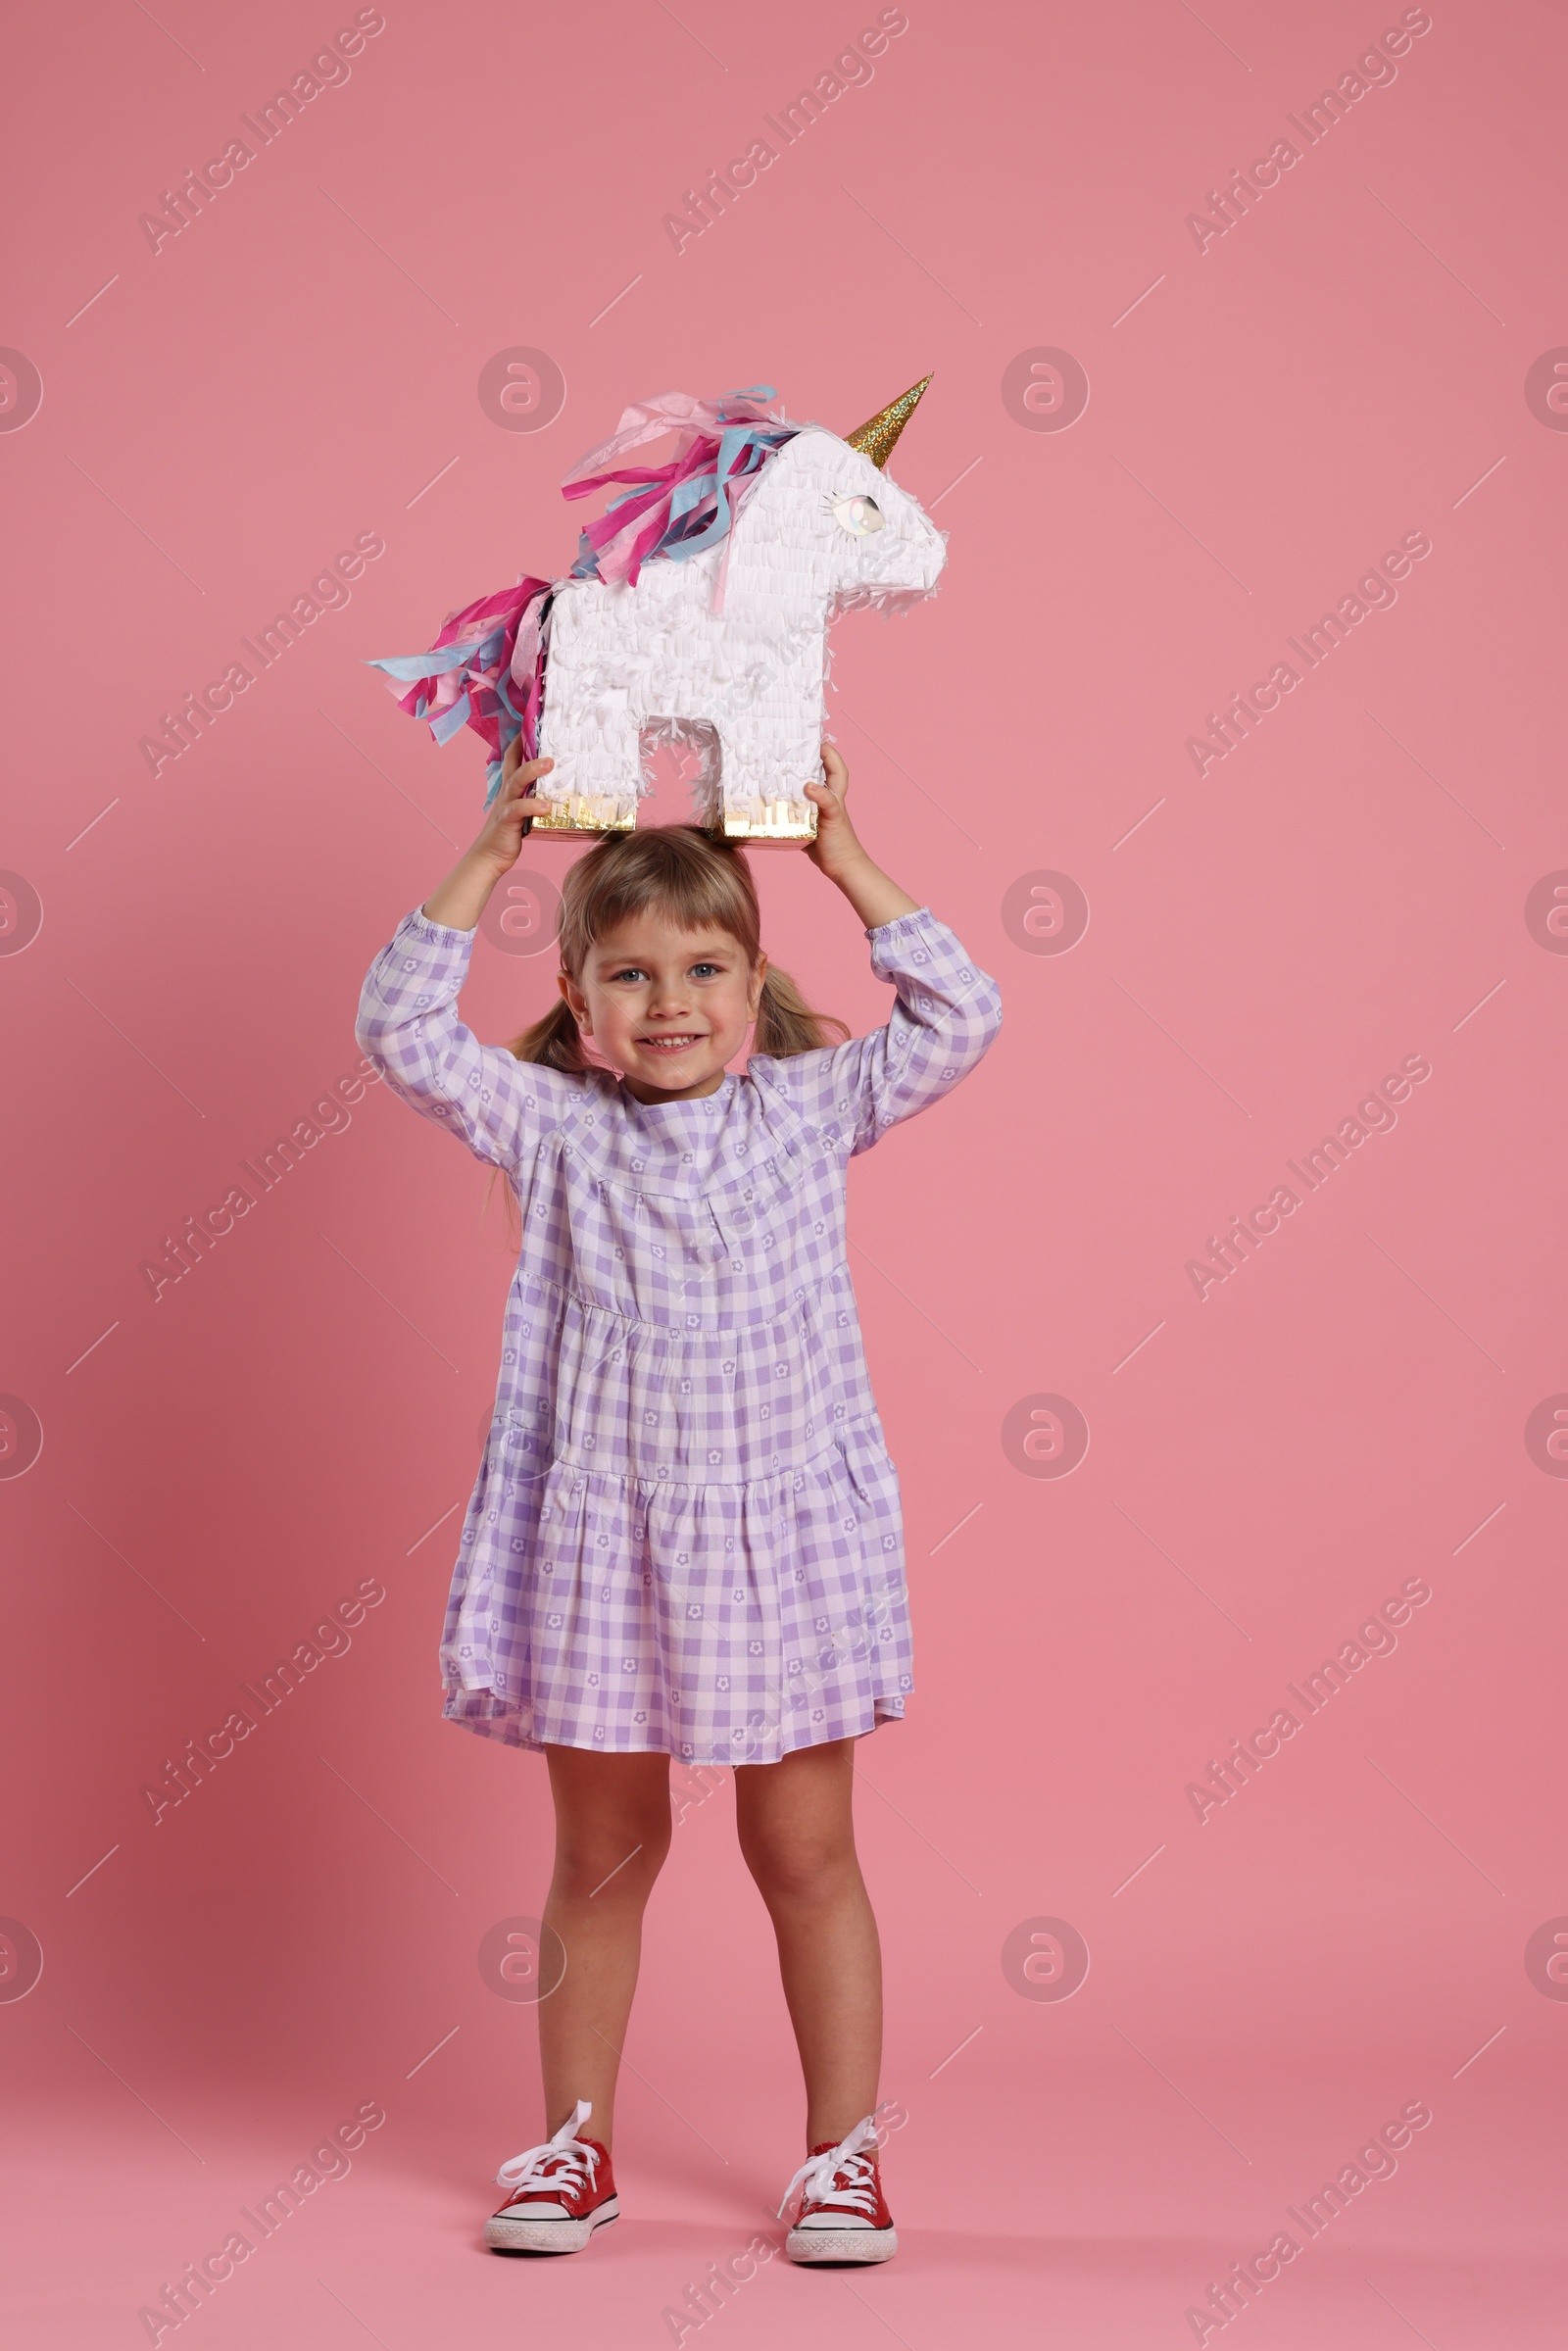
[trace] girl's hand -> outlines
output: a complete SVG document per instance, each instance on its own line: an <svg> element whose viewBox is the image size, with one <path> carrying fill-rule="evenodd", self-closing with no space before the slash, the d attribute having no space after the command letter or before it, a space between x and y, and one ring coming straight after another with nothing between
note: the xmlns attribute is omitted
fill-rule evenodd
<svg viewBox="0 0 1568 2351"><path fill-rule="evenodd" d="M515 863L535 810L528 806L536 780L551 770L555 762L551 759L522 759L522 742L520 734L510 745L504 757L501 783L469 855L503 874Z"/></svg>
<svg viewBox="0 0 1568 2351"><path fill-rule="evenodd" d="M822 784L808 783L804 790L817 811L817 835L805 854L831 879L840 882L847 873L870 861L855 831L845 806L849 782L847 765L834 745L824 741L820 749L825 780Z"/></svg>
<svg viewBox="0 0 1568 2351"><path fill-rule="evenodd" d="M536 780L555 765L552 759L522 760L520 735L510 746L503 760L502 779L477 839L420 909L429 921L468 932L476 928L498 881L515 863L538 803L530 797Z"/></svg>
<svg viewBox="0 0 1568 2351"><path fill-rule="evenodd" d="M820 746L825 782L806 785L807 795L817 809L817 836L806 853L826 876L840 888L868 930L883 925L903 914L919 911L919 904L874 864L856 835L844 806L849 782L845 761L830 742Z"/></svg>

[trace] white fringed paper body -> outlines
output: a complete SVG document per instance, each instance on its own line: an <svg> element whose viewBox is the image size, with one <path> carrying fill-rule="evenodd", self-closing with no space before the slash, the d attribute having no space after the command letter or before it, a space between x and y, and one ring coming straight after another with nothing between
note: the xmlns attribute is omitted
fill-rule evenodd
<svg viewBox="0 0 1568 2351"><path fill-rule="evenodd" d="M687 744L701 755L696 788L697 821L736 838L811 838L815 816L803 786L821 781L829 625L838 612L862 604L894 612L933 594L946 559L946 541L915 501L857 450L822 428L805 428L767 460L725 541L680 563L646 563L635 585L575 578L559 584L553 608L538 754L557 762L538 790L572 830L614 830L635 824L638 800L647 793L643 749L661 741ZM857 530L860 501L871 501L885 527ZM554 829L552 817L540 814L534 829Z"/></svg>
<svg viewBox="0 0 1568 2351"><path fill-rule="evenodd" d="M597 835L633 828L651 787L649 760L661 743L697 753L694 819L711 832L756 843L811 841L816 823L805 787L820 782L832 621L859 606L893 613L933 595L947 557L946 535L882 468L929 377L844 439L819 424L793 425L756 405L769 387L711 403L673 393L627 409L616 436L565 476L568 498L612 479L633 483L587 531L571 574L552 581L533 578L450 615L431 654L378 661L403 709L427 720L439 742L468 724L490 745L492 798L506 746L521 733L525 755L554 760L537 787L536 834ZM628 466L624 460L644 439L680 429L682 454L662 469ZM612 470L582 478L610 457Z"/></svg>

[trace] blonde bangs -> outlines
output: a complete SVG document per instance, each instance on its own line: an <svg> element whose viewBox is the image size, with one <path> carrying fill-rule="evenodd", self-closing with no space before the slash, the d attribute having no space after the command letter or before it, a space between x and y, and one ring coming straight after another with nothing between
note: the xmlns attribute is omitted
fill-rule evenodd
<svg viewBox="0 0 1568 2351"><path fill-rule="evenodd" d="M749 865L740 849L714 840L694 826L673 825L614 836L585 856L569 870L564 887L560 922L562 967L577 978L592 946L628 920L653 912L686 933L716 926L735 938L754 967L760 952L760 915Z"/></svg>

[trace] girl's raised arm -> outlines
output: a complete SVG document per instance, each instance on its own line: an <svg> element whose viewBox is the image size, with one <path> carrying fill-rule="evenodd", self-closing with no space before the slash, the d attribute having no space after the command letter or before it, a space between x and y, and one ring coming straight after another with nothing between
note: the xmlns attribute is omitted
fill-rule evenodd
<svg viewBox="0 0 1568 2351"><path fill-rule="evenodd" d="M983 1056L1002 1025L1000 995L993 978L972 963L954 932L875 865L854 832L846 809L847 768L835 747L824 742L821 753L826 781L806 787L818 811L816 840L807 854L848 898L870 937L872 970L895 985L898 999L884 1027L837 1048L775 1059L770 1073L803 1113L853 1154L870 1147L887 1127L923 1109L956 1085Z"/></svg>
<svg viewBox="0 0 1568 2351"><path fill-rule="evenodd" d="M514 744L504 768L503 782L474 845L421 907L410 913L372 963L363 989L355 1031L362 1051L374 1062L388 1085L423 1114L450 1127L481 1160L515 1169L521 1151L560 1120L571 1083L562 1072L518 1060L505 1048L485 1046L460 1020L455 1004L466 974L474 931L494 887L515 861L528 820L525 796L552 761L520 762Z"/></svg>

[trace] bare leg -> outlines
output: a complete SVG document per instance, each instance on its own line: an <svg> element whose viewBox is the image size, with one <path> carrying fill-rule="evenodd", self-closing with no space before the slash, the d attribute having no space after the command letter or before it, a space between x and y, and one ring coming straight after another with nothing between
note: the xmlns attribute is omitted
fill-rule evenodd
<svg viewBox="0 0 1568 2351"><path fill-rule="evenodd" d="M776 1764L736 1768L737 1822L741 1850L773 1920L785 1994L800 2052L807 2091L807 2146L842 2139L876 2105L882 2031L880 1954L876 1926L856 1854L852 1810L854 1739L844 1739L794 1752Z"/></svg>
<svg viewBox="0 0 1568 2351"><path fill-rule="evenodd" d="M612 2144L614 2085L638 1971L643 1910L667 1850L671 1832L667 1754L605 1755L550 1744L547 1754L557 1824L556 1865L543 1918L550 1952L564 1947L566 1967L558 1986L539 2002L539 2032L547 2135L567 2120L579 2098L591 2099L593 2112L584 2130L608 2148Z"/></svg>

